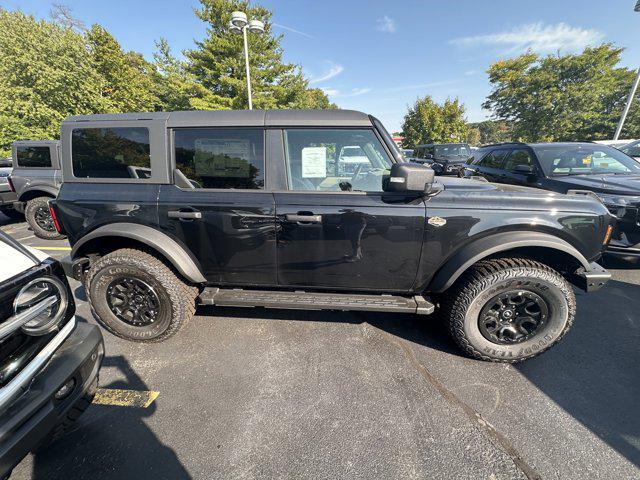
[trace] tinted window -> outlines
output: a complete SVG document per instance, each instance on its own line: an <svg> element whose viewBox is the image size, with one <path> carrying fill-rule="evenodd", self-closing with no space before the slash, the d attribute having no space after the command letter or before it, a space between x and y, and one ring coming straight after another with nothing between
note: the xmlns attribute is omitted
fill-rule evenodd
<svg viewBox="0 0 640 480"><path fill-rule="evenodd" d="M378 192L382 191L382 182L392 163L390 159L372 130L334 129L295 129L285 131L285 141L289 189L294 190L339 191L365 191Z"/></svg>
<svg viewBox="0 0 640 480"><path fill-rule="evenodd" d="M52 166L51 161L50 148L47 146L18 146L16 150L17 162L18 166L22 167L39 168L48 168Z"/></svg>
<svg viewBox="0 0 640 480"><path fill-rule="evenodd" d="M516 166L520 165L524 165L533 167L534 163L532 158L530 154L527 150L514 150L510 155L505 164L503 169L510 171L514 171Z"/></svg>
<svg viewBox="0 0 640 480"><path fill-rule="evenodd" d="M74 129L72 133L72 159L74 175L79 178L142 178L135 172L145 170L150 172L150 159L149 132L147 128L137 127L123 127L121 128L90 128Z"/></svg>
<svg viewBox="0 0 640 480"><path fill-rule="evenodd" d="M197 187L223 189L259 189L264 188L264 131L260 129L181 129L175 130L175 149L176 167Z"/></svg>
<svg viewBox="0 0 640 480"><path fill-rule="evenodd" d="M493 168L497 168L497 169L501 168L504 160L509 151L505 150L497 150L490 153L479 162L479 165L486 167Z"/></svg>
<svg viewBox="0 0 640 480"><path fill-rule="evenodd" d="M470 148L465 144L446 144L444 145L439 145L435 146L435 155L439 157L463 157L467 158L471 156Z"/></svg>
<svg viewBox="0 0 640 480"><path fill-rule="evenodd" d="M640 163L614 148L606 146L593 144L594 145L569 144L567 145L543 145L533 147L541 165L546 174L551 176L597 174L640 174Z"/></svg>
<svg viewBox="0 0 640 480"><path fill-rule="evenodd" d="M636 142L634 142L622 148L621 147L621 151L632 157L640 157L640 141Z"/></svg>

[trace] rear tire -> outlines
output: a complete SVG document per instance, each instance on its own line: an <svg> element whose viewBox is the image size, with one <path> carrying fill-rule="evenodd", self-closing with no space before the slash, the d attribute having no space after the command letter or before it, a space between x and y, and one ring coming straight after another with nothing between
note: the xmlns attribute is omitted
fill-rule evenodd
<svg viewBox="0 0 640 480"><path fill-rule="evenodd" d="M195 298L198 293L198 289L181 281L167 265L148 253L133 249L120 249L102 257L92 265L87 275L85 285L93 314L100 324L114 335L136 342L160 342L172 336L195 315Z"/></svg>
<svg viewBox="0 0 640 480"><path fill-rule="evenodd" d="M505 258L482 261L470 268L445 295L442 304L442 312L452 337L462 350L472 357L492 362L515 363L537 356L559 342L571 327L575 316L576 302L572 288L558 272L539 262L524 258Z"/></svg>
<svg viewBox="0 0 640 480"><path fill-rule="evenodd" d="M38 197L27 202L25 209L25 217L27 222L30 226L35 235L39 238L47 240L56 240L66 238L56 231L53 220L49 211L48 202L51 198L47 197Z"/></svg>

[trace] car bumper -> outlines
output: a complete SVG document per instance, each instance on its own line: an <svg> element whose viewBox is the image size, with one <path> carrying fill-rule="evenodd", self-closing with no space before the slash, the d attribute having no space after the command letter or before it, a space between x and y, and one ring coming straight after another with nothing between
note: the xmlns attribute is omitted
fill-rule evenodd
<svg viewBox="0 0 640 480"><path fill-rule="evenodd" d="M17 200L17 195L13 192L12 191L7 189L7 190L0 189L0 207L5 207L12 206Z"/></svg>
<svg viewBox="0 0 640 480"><path fill-rule="evenodd" d="M104 356L104 345L100 330L95 326L82 323L76 325L48 360L43 368L38 371L27 385L27 390L5 407L0 406L0 478L10 472L29 452L33 450L48 436L64 423L68 413L88 396L93 397L97 384L98 372ZM75 386L67 396L59 400L55 398L56 392L73 378Z"/></svg>
<svg viewBox="0 0 640 480"><path fill-rule="evenodd" d="M574 284L578 287L587 292L591 292L596 291L603 287L611 278L611 273L609 272L597 263L591 262L588 269L583 269L575 273L574 280Z"/></svg>

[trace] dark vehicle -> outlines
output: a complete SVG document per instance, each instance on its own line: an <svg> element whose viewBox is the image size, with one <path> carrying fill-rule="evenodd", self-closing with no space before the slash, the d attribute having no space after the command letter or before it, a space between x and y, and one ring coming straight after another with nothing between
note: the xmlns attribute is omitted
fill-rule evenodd
<svg viewBox="0 0 640 480"><path fill-rule="evenodd" d="M612 147L591 143L546 143L534 144L508 143L484 147L471 163L465 167L465 176L481 176L491 182L533 187L563 193L574 191L593 192L618 220L606 253L626 257L640 257L640 163Z"/></svg>
<svg viewBox="0 0 640 480"><path fill-rule="evenodd" d="M59 142L55 140L21 140L12 143L13 170L9 178L10 185L17 196L15 207L17 211L24 212L25 219L37 237L50 240L65 238L56 231L48 207L48 201L57 195L61 182L61 174L59 162Z"/></svg>
<svg viewBox="0 0 640 480"><path fill-rule="evenodd" d="M439 307L455 340L468 354L485 360L511 362L525 360L549 348L565 334L574 319L575 301L570 282L589 292L602 287L610 275L596 264L606 243L610 214L600 202L582 195L565 196L456 178L434 179L433 169L407 162L378 119L356 111L259 111L253 110L102 115L71 117L62 123L62 188L52 207L58 228L66 233L73 248L65 263L69 274L83 281L96 318L113 334L136 341L157 342L172 336L194 313L196 304L226 306L399 312L427 315ZM361 159L353 169L346 167L343 147L358 147ZM132 176L130 167L151 169L148 178Z"/></svg>
<svg viewBox="0 0 640 480"><path fill-rule="evenodd" d="M12 161L9 159L0 159L0 212L1 212L8 217L14 219L20 219L23 214L15 209L15 205L17 197L11 188L8 178L12 170Z"/></svg>
<svg viewBox="0 0 640 480"><path fill-rule="evenodd" d="M98 373L104 354L103 339L98 327L76 321L74 300L61 264L36 250L29 249L0 232L0 261L3 266L0 270L0 479L8 478L13 468L30 452L56 439L66 431L91 403L97 384Z"/></svg>
<svg viewBox="0 0 640 480"><path fill-rule="evenodd" d="M619 148L622 152L635 159L640 161L640 140L632 142Z"/></svg>
<svg viewBox="0 0 640 480"><path fill-rule="evenodd" d="M418 145L414 150L412 161L429 165L438 175L458 175L464 165L472 155L469 145L465 143L452 143L448 144L432 144Z"/></svg>

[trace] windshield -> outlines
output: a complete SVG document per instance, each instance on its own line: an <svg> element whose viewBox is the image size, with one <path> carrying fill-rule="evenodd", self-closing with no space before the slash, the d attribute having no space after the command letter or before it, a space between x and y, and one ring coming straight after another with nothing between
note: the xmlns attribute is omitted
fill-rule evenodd
<svg viewBox="0 0 640 480"><path fill-rule="evenodd" d="M602 145L565 145L533 146L542 168L547 176L586 175L611 174L640 174L640 163L614 148Z"/></svg>
<svg viewBox="0 0 640 480"><path fill-rule="evenodd" d="M450 156L463 157L467 158L471 156L470 148L465 144L447 144L445 145L439 145L435 146L435 153L437 157L445 157Z"/></svg>

